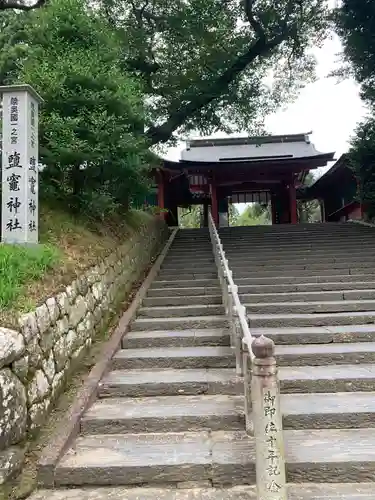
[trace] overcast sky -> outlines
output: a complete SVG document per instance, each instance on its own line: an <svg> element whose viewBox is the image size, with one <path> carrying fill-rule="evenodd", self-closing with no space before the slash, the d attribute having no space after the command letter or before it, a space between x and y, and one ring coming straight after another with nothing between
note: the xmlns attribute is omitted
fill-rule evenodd
<svg viewBox="0 0 375 500"><path fill-rule="evenodd" d="M319 152L336 152L336 158L348 150L348 142L358 122L364 116L365 111L358 94L358 88L354 81L349 80L339 83L333 78L326 77L338 64L338 54L342 48L339 39L335 36L332 40L328 40L322 48L315 51L318 63L317 72L318 80L303 89L298 99L286 109L268 117L266 121L267 131L272 134L305 133L312 131L310 138ZM166 154L167 158L175 161L180 159L180 152L184 145L184 143L175 148L171 148ZM225 136L225 134L215 134L215 137ZM327 169L320 169L320 175Z"/></svg>

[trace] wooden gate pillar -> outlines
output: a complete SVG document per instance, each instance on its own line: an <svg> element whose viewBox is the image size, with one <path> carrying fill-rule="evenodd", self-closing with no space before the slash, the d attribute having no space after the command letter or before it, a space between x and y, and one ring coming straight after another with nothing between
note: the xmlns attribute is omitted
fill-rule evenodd
<svg viewBox="0 0 375 500"><path fill-rule="evenodd" d="M212 216L216 226L218 226L219 222L218 204L217 193L217 189L214 180L211 180L210 186L211 200L211 206Z"/></svg>
<svg viewBox="0 0 375 500"><path fill-rule="evenodd" d="M293 224L297 224L298 220L297 213L297 205L296 192L296 188L293 181L289 185L289 192L290 212L290 223Z"/></svg>

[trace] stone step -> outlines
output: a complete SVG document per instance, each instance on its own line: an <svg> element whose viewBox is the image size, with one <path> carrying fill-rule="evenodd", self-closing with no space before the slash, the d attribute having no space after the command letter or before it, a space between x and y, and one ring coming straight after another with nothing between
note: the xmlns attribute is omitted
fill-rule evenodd
<svg viewBox="0 0 375 500"><path fill-rule="evenodd" d="M169 318L195 316L208 316L224 314L224 309L222 304L215 304L211 305L194 305L172 306L146 307L142 307L138 309L138 317L159 318Z"/></svg>
<svg viewBox="0 0 375 500"><path fill-rule="evenodd" d="M226 395L206 395L202 396L169 396L138 398L103 399L96 401L83 417L81 424L82 433L89 434L144 433L157 432L172 432L199 431L204 429L219 430L243 430L245 425L244 413L243 408L244 404L243 397Z"/></svg>
<svg viewBox="0 0 375 500"><path fill-rule="evenodd" d="M374 312L375 316L375 300L339 300L337 301L306 301L294 302L290 301L286 302L264 303L243 303L249 314L311 314L320 313L357 312Z"/></svg>
<svg viewBox="0 0 375 500"><path fill-rule="evenodd" d="M215 279L208 279L186 280L160 280L159 278L152 283L150 290L164 288L184 288L207 287L216 287L219 285L219 281L217 275Z"/></svg>
<svg viewBox="0 0 375 500"><path fill-rule="evenodd" d="M232 394L237 395L243 393L243 383L241 379L236 377L234 369L190 369L116 370L109 372L100 384L99 393L100 397L139 397L177 395L221 394ZM299 393L314 392L318 393L333 392L373 391L375 382L375 364L332 364L330 365L308 366L280 366L279 371L281 390L285 393Z"/></svg>
<svg viewBox="0 0 375 500"><path fill-rule="evenodd" d="M375 258L370 261L357 260L349 260L341 262L329 263L324 262L312 263L284 262L277 265L271 265L267 263L259 263L256 261L250 264L246 263L235 265L230 261L229 266L233 273L256 273L260 271L272 271L275 275L282 271L282 275L284 271L292 272L299 271L323 270L324 271L329 270L330 272L333 270L345 270L353 268L360 269L373 269ZM178 273L177 268L173 272Z"/></svg>
<svg viewBox="0 0 375 500"><path fill-rule="evenodd" d="M254 268L280 268L284 264L291 267L294 263L297 266L301 266L309 268L309 266L323 266L327 269L330 269L330 266L337 266L333 268L345 267L349 268L354 267L358 267L361 263L368 264L375 261L375 253L373 257L368 258L361 255L355 258L338 259L335 261L332 259L305 259L293 258L293 255L277 260L266 259L258 260L257 256L249 259L242 259L234 260L228 256L229 267L233 270L235 269Z"/></svg>
<svg viewBox="0 0 375 500"><path fill-rule="evenodd" d="M361 293L361 292L375 289L375 281L363 282L348 281L344 283L342 282L307 283L269 284L247 285L239 285L239 293L242 295L265 295L270 294L276 296L285 293L291 294L292 293L308 293L337 291L346 293L351 291L355 294L356 292Z"/></svg>
<svg viewBox="0 0 375 500"><path fill-rule="evenodd" d="M138 398L117 398L97 400L86 413L81 422L81 431L85 434L146 433L157 432L173 432L196 431L205 429L218 430L243 430L245 425L243 396L220 395L204 395L202 396L169 396ZM346 392L340 393L281 394L281 408L283 415L283 429L375 428L375 392Z"/></svg>
<svg viewBox="0 0 375 500"><path fill-rule="evenodd" d="M349 268L333 269L329 268L315 269L292 269L282 268L278 270L271 267L269 268L250 269L248 270L245 268L241 270L233 271L233 276L236 281L243 278L265 278L269 277L280 278L288 278L291 276L299 276L300 281L311 276L315 276L320 274L329 273L330 276L344 276L355 275L359 276L368 275L368 270L365 268ZM371 268L369 272L373 272Z"/></svg>
<svg viewBox="0 0 375 500"><path fill-rule="evenodd" d="M263 254L263 252L268 252L264 256L277 253L277 255L284 253L311 253L327 251L329 253L335 253L339 249L345 249L348 255L353 251L358 251L360 248L364 253L373 251L375 243L375 241L371 243L359 241L355 243L349 242L344 237L341 241L333 242L326 244L322 242L317 242L314 244L310 244L302 242L291 242L288 244L271 243L260 245L253 245L250 241L248 244L240 243L230 246L223 244L224 250L229 257L240 256L247 253L249 257Z"/></svg>
<svg viewBox="0 0 375 500"><path fill-rule="evenodd" d="M204 329L202 330L162 331L146 331L138 332L130 331L123 339L122 344L123 348L135 349L140 348L165 347L180 347L203 346L207 345L216 346L229 346L230 342L229 331L225 329Z"/></svg>
<svg viewBox="0 0 375 500"><path fill-rule="evenodd" d="M184 244L177 247L172 246L169 250L168 252L168 256L173 255L180 256L181 252L183 253L187 249L188 252L190 252L192 247L189 245ZM206 244L197 245L195 248L197 252L198 253L208 257L212 256L212 247L211 243L209 244L210 245Z"/></svg>
<svg viewBox="0 0 375 500"><path fill-rule="evenodd" d="M347 240L354 243L357 241L366 242L375 242L375 238L374 235L368 234L344 232L328 235L330 234L295 233L260 235L257 236L253 235L238 235L228 238L223 237L221 240L224 245L234 246L235 242L244 243L250 243L255 245L283 243L287 243L292 242L297 243L301 241L304 243L308 242L312 244L319 243L334 243L338 241Z"/></svg>
<svg viewBox="0 0 375 500"><path fill-rule="evenodd" d="M202 272L198 271L193 273L185 272L178 273L170 271L172 272L163 270L159 272L157 279L160 280L178 281L185 280L194 280L213 279L217 278L218 274L216 268L214 271Z"/></svg>
<svg viewBox="0 0 375 500"><path fill-rule="evenodd" d="M335 364L375 363L375 342L364 342L352 343L344 342L346 343L288 345L276 345L275 352L278 366L319 366Z"/></svg>
<svg viewBox="0 0 375 500"><path fill-rule="evenodd" d="M171 318L138 318L133 322L131 327L132 331L157 330L185 330L221 328L228 328L228 319L223 315L218 315L216 316L179 317Z"/></svg>
<svg viewBox="0 0 375 500"><path fill-rule="evenodd" d="M180 230L176 235L174 242L174 244L176 244L181 241L187 241L191 242L202 241L210 241L210 235L209 233L208 228L203 232L203 228L194 233L193 232L189 234L185 234L185 230Z"/></svg>
<svg viewBox="0 0 375 500"><path fill-rule="evenodd" d="M55 472L55 481L57 486L111 485L132 485L180 483L184 481L210 481L213 486L248 484L255 483L255 440L241 431L215 432L200 432L183 433L91 435L78 437L73 447L60 461ZM368 481L374 478L375 470L375 438L373 429L311 429L307 430L289 430L284 433L288 482L306 483L321 480L333 483L356 481Z"/></svg>
<svg viewBox="0 0 375 500"><path fill-rule="evenodd" d="M335 222L333 223L316 224L280 225L248 226L236 226L221 228L219 230L220 237L225 236L235 237L239 234L255 235L280 234L288 234L299 233L302 235L308 233L314 234L319 233L330 235L337 233L358 233L369 234L374 233L374 228L369 226L360 225L353 223L343 223Z"/></svg>
<svg viewBox="0 0 375 500"><path fill-rule="evenodd" d="M181 261L177 261L173 259L169 260L168 258L162 266L161 269L166 270L177 270L179 273L181 270L189 270L189 272L193 271L196 269L216 269L216 265L212 257L210 260L206 259L204 260L190 259L189 261L185 260Z"/></svg>
<svg viewBox="0 0 375 500"><path fill-rule="evenodd" d="M187 297L210 295L221 295L221 289L218 285L217 287L199 287L171 288L149 289L147 296L150 297L163 297L167 296L172 297L180 296Z"/></svg>
<svg viewBox="0 0 375 500"><path fill-rule="evenodd" d="M281 408L283 415L283 429L336 429L375 428L375 392L344 392L342 393L321 393L299 394L283 394L281 397Z"/></svg>
<svg viewBox="0 0 375 500"><path fill-rule="evenodd" d="M189 254L190 256L192 251L194 251L194 256L197 255L201 257L202 258L211 258L213 254L212 248L211 244L210 246L204 246L206 247L199 246L195 249L192 250L191 248L185 245L178 248L174 248L172 247L169 251L167 255L167 258L176 257L182 258L186 253L187 257Z"/></svg>
<svg viewBox="0 0 375 500"><path fill-rule="evenodd" d="M128 370L115 370L108 373L103 379L99 385L99 397L143 397L211 394L234 395L243 393L243 382L236 375L234 369L205 369L180 369Z"/></svg>
<svg viewBox="0 0 375 500"><path fill-rule="evenodd" d="M232 348L221 346L193 346L191 347L164 347L152 348L130 349L120 349L114 356L112 360L112 366L114 370L127 369L151 369L155 368L166 369L171 368L175 369L206 368L231 368L236 366L234 353ZM365 353L360 348L356 349L360 356L365 357Z"/></svg>
<svg viewBox="0 0 375 500"><path fill-rule="evenodd" d="M375 238L375 231L351 230L343 227L341 230L331 230L322 232L309 230L297 231L284 231L278 232L273 230L264 232L244 232L238 231L232 234L219 233L221 241L233 242L237 239L247 239L252 240L288 238L300 239L309 238L324 238L328 239L348 237L369 238ZM194 242L194 239L189 240Z"/></svg>
<svg viewBox="0 0 375 500"><path fill-rule="evenodd" d="M171 250L176 251L183 249L196 249L208 251L212 249L212 245L210 240L206 240L194 241L186 239L187 240L181 240L175 243L171 248Z"/></svg>
<svg viewBox="0 0 375 500"><path fill-rule="evenodd" d="M239 277L235 279L237 286L250 285L265 285L269 284L274 285L279 285L292 284L303 285L313 283L341 283L345 282L345 284L352 282L375 282L375 274L365 273L367 274L350 274L352 275L338 274L332 275L328 270L326 274L320 275L308 275L300 276L296 273L295 277L287 274L284 276L260 277Z"/></svg>
<svg viewBox="0 0 375 500"><path fill-rule="evenodd" d="M194 250L183 250L185 251L173 252L169 252L166 257L167 261L181 263L190 263L197 258L197 262L202 262L211 260L213 256L212 250L208 252L202 252L198 250L200 249Z"/></svg>
<svg viewBox="0 0 375 500"><path fill-rule="evenodd" d="M249 315L250 325L253 328L297 327L314 326L337 325L373 324L375 321L375 311L368 312L355 312L333 313L301 314L253 314Z"/></svg>
<svg viewBox="0 0 375 500"><path fill-rule="evenodd" d="M202 240L197 242L193 241L186 240L184 241L180 241L176 243L178 244L173 245L170 250L174 252L179 252L185 250L190 250L194 251L195 249L201 252L211 252L212 255L212 245L210 240L206 240L204 241Z"/></svg>
<svg viewBox="0 0 375 500"><path fill-rule="evenodd" d="M158 500L257 500L256 487L248 485L238 486L231 488L215 488L209 487L197 488L190 483L177 483L177 488L155 488L147 487L143 488L133 487L99 487L99 488L40 490L31 496L29 500ZM354 483L320 484L288 484L288 500L374 500L374 483Z"/></svg>
<svg viewBox="0 0 375 500"><path fill-rule="evenodd" d="M324 252L327 252L327 257L332 257L336 255L340 257L349 257L353 251L356 256L360 253L370 256L374 252L375 240L373 243L359 242L355 244L348 242L348 248L345 238L344 240L329 244L317 243L316 245L300 242L280 244L276 243L266 243L256 246L250 242L247 244L241 244L230 246L224 243L223 248L228 257L240 259L242 254L247 260L259 256L264 259L278 259L285 256L296 253L297 257L310 256L321 257Z"/></svg>
<svg viewBox="0 0 375 500"><path fill-rule="evenodd" d="M366 300L375 299L375 283L373 289L359 289L347 290L342 288L348 286L341 283L341 288L340 289L329 291L307 291L297 292L293 290L293 285L290 286L290 292L285 292L281 291L278 293L262 293L260 286L258 289L258 293L241 293L242 289L240 292L240 299L243 304L248 303L252 304L259 303L282 303L287 301L294 302L306 302L315 301L318 299L322 302L329 301Z"/></svg>
<svg viewBox="0 0 375 500"><path fill-rule="evenodd" d="M359 235L357 236L368 237L374 236L374 231L373 229L369 231L360 229L358 230L347 228L334 229L333 228L323 231L308 229L307 230L277 231L273 229L270 231L235 231L232 233L219 232L219 236L223 240L233 241L233 239L240 238L256 239L263 238L282 238L287 236L297 238L302 238L306 236L325 237L327 238L342 237L347 235L352 236Z"/></svg>
<svg viewBox="0 0 375 500"><path fill-rule="evenodd" d="M235 367L235 358L232 348L220 346L194 346L192 347L168 347L129 349L120 349L113 358L112 365L114 370L129 369L166 369L171 368L175 369L206 368L228 368ZM276 345L276 358L279 366L316 366L330 364L375 363L375 342L346 343L302 345Z"/></svg>
<svg viewBox="0 0 375 500"><path fill-rule="evenodd" d="M293 254L286 256L278 257L274 255L267 257L260 255L256 257L252 256L244 255L240 257L233 258L229 256L231 268L238 267L241 265L276 266L284 263L288 264L292 263L309 265L320 264L324 263L329 265L335 263L339 264L345 262L374 262L375 254L375 250L372 255L365 254L359 251L357 255L349 254L351 255L334 256L336 255L328 256L322 253L320 256L312 255L303 255L305 254L297 255ZM185 263L179 263L182 265Z"/></svg>
<svg viewBox="0 0 375 500"><path fill-rule="evenodd" d="M274 340L277 345L304 344L323 344L359 342L375 342L375 325L354 325L331 326L317 327L281 328L252 328L251 332L254 337L264 335Z"/></svg>
<svg viewBox="0 0 375 500"><path fill-rule="evenodd" d="M351 222L325 222L315 224L307 223L303 223L295 225L285 224L253 226L232 226L222 227L218 230L220 235L236 235L237 233L254 234L294 233L319 232L328 232L329 234L342 231L348 232L352 231L365 232L375 231L372 226L359 225L359 224Z"/></svg>
<svg viewBox="0 0 375 500"><path fill-rule="evenodd" d="M198 263L186 262L179 266L173 265L164 265L161 269L159 274L179 274L177 275L184 274L206 274L214 272L217 274L217 267L214 262L199 264Z"/></svg>
<svg viewBox="0 0 375 500"><path fill-rule="evenodd" d="M367 392L373 391L375 386L375 364L354 364L350 365L333 365L289 367L279 367L280 388L283 393L317 393L354 392L358 391Z"/></svg>
<svg viewBox="0 0 375 500"><path fill-rule="evenodd" d="M364 258L369 259L374 257L375 246L365 249L351 249L350 252L344 250L345 246L342 244L330 249L324 249L320 250L315 248L301 249L296 248L292 251L288 250L277 249L277 247L266 247L262 250L253 251L250 247L241 251L229 250L224 246L224 250L228 259L232 262L238 262L243 260L257 262L259 258L261 261L280 261L285 262L292 261L293 258L300 259L307 259L314 260L327 258L330 259L347 259L349 255L354 259L359 259Z"/></svg>
<svg viewBox="0 0 375 500"><path fill-rule="evenodd" d="M223 300L222 295L206 295L198 296L194 295L180 296L169 296L169 293L168 293L161 297L146 297L141 304L145 307L164 306L171 306L194 305L198 304L203 305L213 305L222 304Z"/></svg>
<svg viewBox="0 0 375 500"><path fill-rule="evenodd" d="M198 241L191 240L185 239L187 240L183 240L175 241L173 247L172 245L171 250L177 251L185 248L192 249L196 248L199 249L203 251L204 250L208 251L212 249L212 247L211 240L207 239L201 239Z"/></svg>
<svg viewBox="0 0 375 500"><path fill-rule="evenodd" d="M195 253L191 254L191 253L187 256L173 256L168 254L165 261L165 266L169 266L173 265L178 266L193 265L195 264L200 267L207 265L213 265L213 257L212 252L209 256L205 257L201 257Z"/></svg>

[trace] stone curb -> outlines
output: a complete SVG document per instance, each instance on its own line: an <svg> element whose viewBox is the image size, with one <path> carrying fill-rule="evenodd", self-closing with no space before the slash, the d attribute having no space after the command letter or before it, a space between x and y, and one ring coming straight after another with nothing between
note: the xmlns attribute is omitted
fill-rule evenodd
<svg viewBox="0 0 375 500"><path fill-rule="evenodd" d="M133 300L131 304L122 316L117 326L109 340L105 343L99 360L91 370L86 379L82 387L76 396L71 407L67 411L64 419L58 426L51 438L48 444L43 451L38 463L38 484L48 488L54 488L54 476L55 468L62 457L80 431L80 422L83 415L87 409L96 398L99 383L105 373L110 362L113 356L121 346L121 342L124 335L128 330L129 325L146 294L151 284L157 275L170 247L178 232L178 228L172 230L173 231L159 256L152 267Z"/></svg>

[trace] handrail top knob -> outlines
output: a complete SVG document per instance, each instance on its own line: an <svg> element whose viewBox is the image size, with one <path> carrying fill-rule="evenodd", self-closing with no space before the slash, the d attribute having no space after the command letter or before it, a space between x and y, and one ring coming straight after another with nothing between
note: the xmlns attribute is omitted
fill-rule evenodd
<svg viewBox="0 0 375 500"><path fill-rule="evenodd" d="M252 350L255 357L262 359L268 358L274 356L275 349L275 345L273 340L268 338L262 335L253 340L252 345Z"/></svg>

